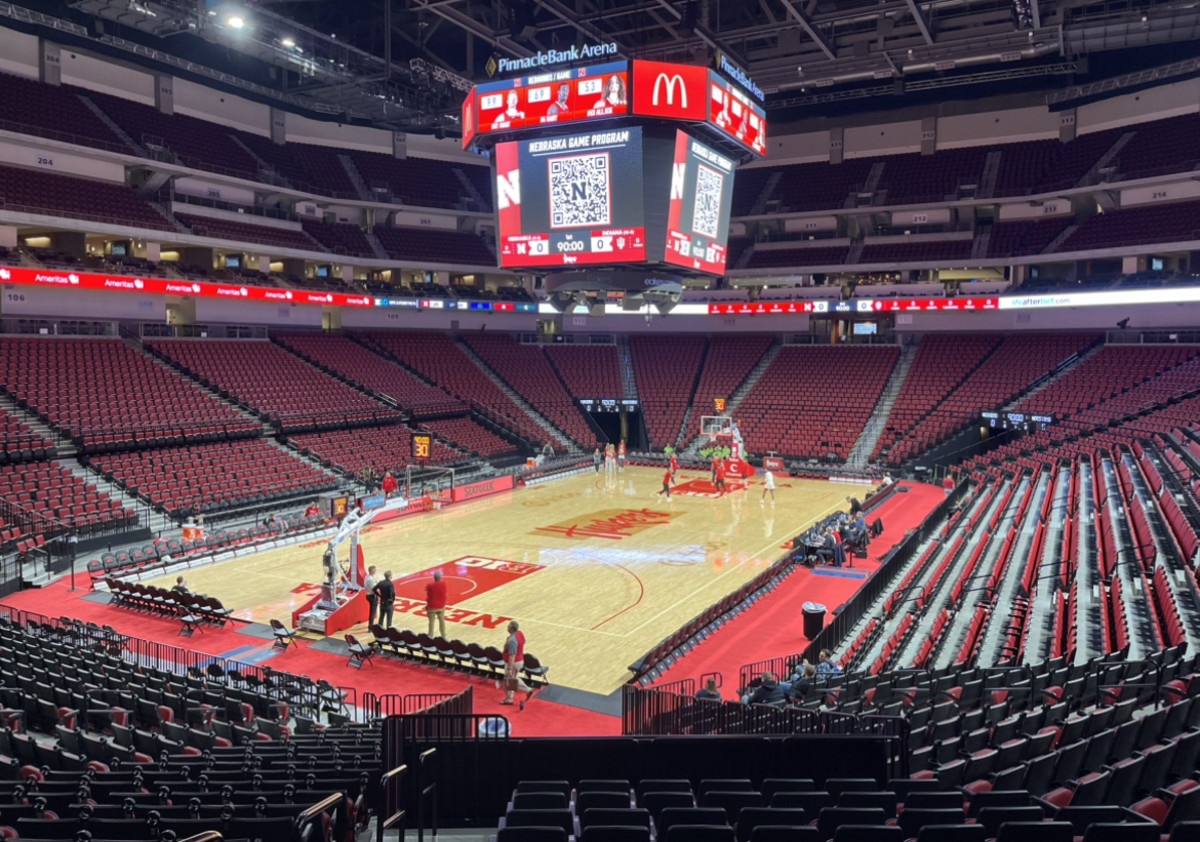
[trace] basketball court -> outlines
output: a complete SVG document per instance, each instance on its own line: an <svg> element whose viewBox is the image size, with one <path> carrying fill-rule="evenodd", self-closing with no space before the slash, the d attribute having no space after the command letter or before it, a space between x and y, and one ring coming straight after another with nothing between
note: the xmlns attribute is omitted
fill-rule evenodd
<svg viewBox="0 0 1200 842"><path fill-rule="evenodd" d="M782 557L795 535L825 515L845 506L846 486L822 481L777 478L776 504L760 504L762 479L730 480L730 494L715 496L707 472L681 471L670 501L656 493L661 487L663 468L629 467L613 479L590 472L368 527L360 536L367 563L392 572L398 588L394 625L425 632L424 587L435 570L441 570L449 588L446 636L487 645L502 645L508 620L517 619L527 637L527 649L550 667L554 684L607 695L629 679L628 665L687 621ZM320 589L324 540L233 559L186 572L191 590L219 597L240 618L265 623L274 618L290 624L292 614ZM165 588L174 583L174 575L150 581ZM348 631L370 637L364 624Z"/></svg>

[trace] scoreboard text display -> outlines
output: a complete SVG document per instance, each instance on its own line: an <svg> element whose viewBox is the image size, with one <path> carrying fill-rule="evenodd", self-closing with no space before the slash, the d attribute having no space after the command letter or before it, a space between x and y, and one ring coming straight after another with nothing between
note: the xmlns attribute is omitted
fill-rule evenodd
<svg viewBox="0 0 1200 842"><path fill-rule="evenodd" d="M411 439L411 454L414 459L421 460L431 458L433 445L431 434L425 433L413 433Z"/></svg>
<svg viewBox="0 0 1200 842"><path fill-rule="evenodd" d="M735 162L677 130L671 180L665 262L704 272L721 274L725 271Z"/></svg>
<svg viewBox="0 0 1200 842"><path fill-rule="evenodd" d="M594 119L626 116L629 112L629 83L628 62L620 61L590 67L566 69L477 85L464 103L463 122L464 148L470 145L470 139L482 134L580 122ZM472 129L468 139L468 126Z"/></svg>
<svg viewBox="0 0 1200 842"><path fill-rule="evenodd" d="M501 143L494 150L500 267L581 265L646 260L646 237L642 191L642 137L640 128L631 127L571 135Z"/></svg>

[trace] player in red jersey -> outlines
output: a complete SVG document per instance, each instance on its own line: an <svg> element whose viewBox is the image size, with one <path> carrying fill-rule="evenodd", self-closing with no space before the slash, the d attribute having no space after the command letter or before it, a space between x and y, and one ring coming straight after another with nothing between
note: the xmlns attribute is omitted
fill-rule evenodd
<svg viewBox="0 0 1200 842"><path fill-rule="evenodd" d="M670 455L670 470L672 477L672 482L677 483L676 475L679 470L679 465L677 456L673 451Z"/></svg>
<svg viewBox="0 0 1200 842"><path fill-rule="evenodd" d="M673 478L673 472L672 468L668 467L663 477L663 482L661 490L658 492L657 496L661 496L665 493L669 502L671 499L670 488Z"/></svg>
<svg viewBox="0 0 1200 842"><path fill-rule="evenodd" d="M726 480L726 470L723 461L718 460L715 466L716 478L715 485L720 497L727 493Z"/></svg>

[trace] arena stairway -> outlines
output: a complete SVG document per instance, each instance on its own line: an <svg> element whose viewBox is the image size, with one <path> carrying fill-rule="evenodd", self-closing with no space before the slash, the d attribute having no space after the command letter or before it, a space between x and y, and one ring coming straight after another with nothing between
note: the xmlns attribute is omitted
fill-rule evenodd
<svg viewBox="0 0 1200 842"><path fill-rule="evenodd" d="M846 461L847 467L864 468L886 426L892 410L906 380L919 346L920 337L916 337L914 341L901 346L901 353L876 406Z"/></svg>
<svg viewBox="0 0 1200 842"><path fill-rule="evenodd" d="M751 370L744 381L738 387L729 398L726 405L725 415L735 416L738 407L747 395L774 361L783 347L782 343L773 342L764 355ZM687 431L685 426L685 433L682 440L686 443L681 451L684 458L698 459L700 448L707 443L695 428Z"/></svg>
<svg viewBox="0 0 1200 842"><path fill-rule="evenodd" d="M1015 397L1002 407L1002 411L1008 412L1031 397L1043 391L1069 374L1083 363L1099 353L1105 346L1104 341L1099 341L1071 360L1066 363L1059 369L1043 380Z"/></svg>
<svg viewBox="0 0 1200 842"><path fill-rule="evenodd" d="M460 339L456 338L455 342L465 355L503 392L519 407L523 410L541 427L546 431L548 435L570 454L575 455L582 454L582 450L561 431L540 413L493 371L490 366L471 349L468 344Z"/></svg>
<svg viewBox="0 0 1200 842"><path fill-rule="evenodd" d="M0 393L0 409L27 425L32 431L54 445L57 457L72 456L77 452L76 446L68 439L57 432L35 415L20 408L17 403L8 396Z"/></svg>

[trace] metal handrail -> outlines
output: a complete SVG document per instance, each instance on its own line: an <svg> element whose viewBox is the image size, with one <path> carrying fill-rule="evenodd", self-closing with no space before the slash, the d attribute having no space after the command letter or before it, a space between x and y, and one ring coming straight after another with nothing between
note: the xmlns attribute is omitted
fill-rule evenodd
<svg viewBox="0 0 1200 842"><path fill-rule="evenodd" d="M338 806L345 798L344 793L339 792L331 795L321 801L298 814L296 821L298 826L302 826L312 821L318 816L332 808Z"/></svg>

